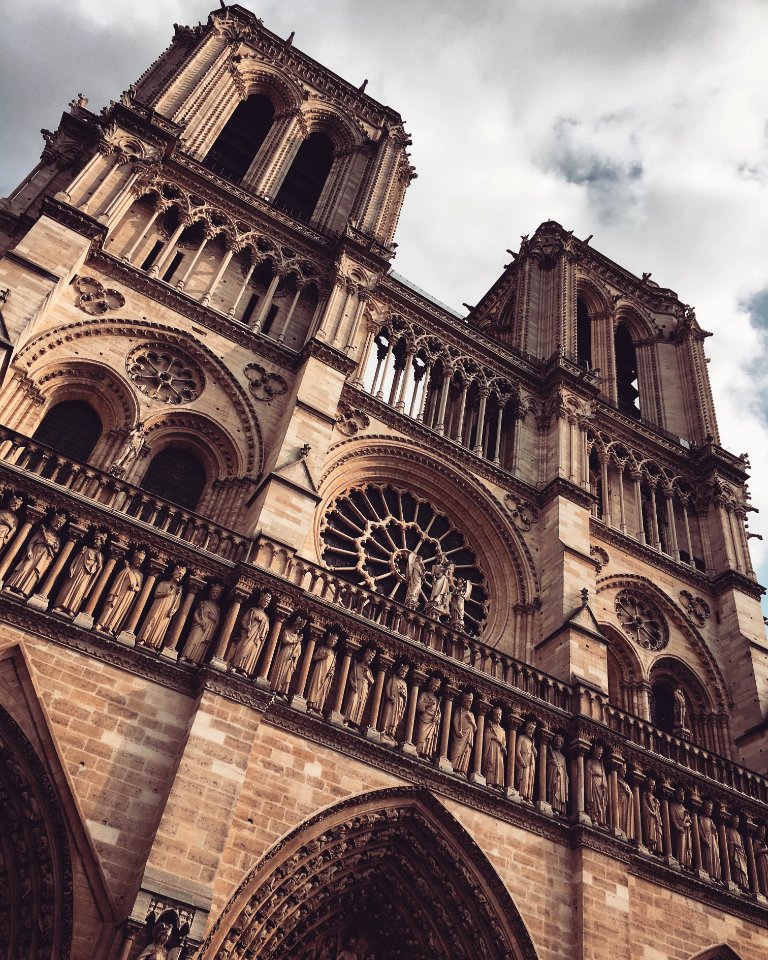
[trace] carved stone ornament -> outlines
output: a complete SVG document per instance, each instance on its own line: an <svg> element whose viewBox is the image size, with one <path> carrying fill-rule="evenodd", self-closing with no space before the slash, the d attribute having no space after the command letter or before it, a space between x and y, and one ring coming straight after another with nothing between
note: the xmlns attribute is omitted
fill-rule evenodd
<svg viewBox="0 0 768 960"><path fill-rule="evenodd" d="M702 627L711 614L710 605L701 597L692 595L688 590L682 590L680 593L683 607L690 618L694 620Z"/></svg>
<svg viewBox="0 0 768 960"><path fill-rule="evenodd" d="M529 531L533 524L537 523L539 519L539 513L536 507L513 494L507 492L504 502L517 528L525 532Z"/></svg>
<svg viewBox="0 0 768 960"><path fill-rule="evenodd" d="M486 618L486 600L485 579L473 551L460 531L427 501L409 492L388 485L369 484L353 488L330 503L321 528L324 561L332 569L353 582L437 619L445 618L472 635L477 634Z"/></svg>
<svg viewBox="0 0 768 960"><path fill-rule="evenodd" d="M283 377L277 374L269 372L259 364L251 363L245 367L244 372L249 382L249 389L251 394L256 400L268 402L274 398L283 394L287 391L287 383Z"/></svg>
<svg viewBox="0 0 768 960"><path fill-rule="evenodd" d="M590 555L596 564L596 572L599 574L605 566L607 566L610 560L609 554L603 548L596 546L590 546Z"/></svg>
<svg viewBox="0 0 768 960"><path fill-rule="evenodd" d="M105 288L99 280L87 277L78 277L74 285L79 294L76 304L78 308L91 315L96 316L102 315L110 311L123 307L125 303L125 299L121 293L113 289Z"/></svg>
<svg viewBox="0 0 768 960"><path fill-rule="evenodd" d="M354 436L368 427L370 423L370 419L363 411L357 410L345 403L340 403L338 409L338 414L336 420L336 425L339 432L349 437Z"/></svg>
<svg viewBox="0 0 768 960"><path fill-rule="evenodd" d="M205 377L199 366L177 348L162 343L145 343L133 349L126 359L126 368L128 375L138 389L147 396L162 403L177 405L195 400L203 391L205 384Z"/></svg>
<svg viewBox="0 0 768 960"><path fill-rule="evenodd" d="M643 648L656 651L664 649L669 641L668 627L663 616L656 606L637 591L626 589L619 592L615 601L615 609L617 617L625 633L633 639Z"/></svg>

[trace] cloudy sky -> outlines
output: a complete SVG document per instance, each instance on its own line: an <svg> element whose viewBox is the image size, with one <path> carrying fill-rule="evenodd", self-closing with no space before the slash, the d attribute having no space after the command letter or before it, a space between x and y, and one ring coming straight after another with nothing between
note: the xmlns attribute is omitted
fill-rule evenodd
<svg viewBox="0 0 768 960"><path fill-rule="evenodd" d="M595 234L591 245L637 274L647 271L696 307L701 325L717 335L707 345L723 443L735 453L749 451L753 468L752 497L762 512L750 524L766 541L751 540L762 583L768 582L768 61L768 4L763 0L470 0L266 0L243 3L280 36L295 30L297 47L356 84L368 78L368 93L402 113L414 141L412 154L419 176L409 189L398 233L397 270L451 306L475 302L498 275L520 237L551 217L582 237ZM0 117L4 149L0 162L0 196L9 192L40 155L40 127L54 128L72 96L81 91L97 110L130 84L169 42L173 24L203 21L218 0L57 0L5 1L0 39Z"/></svg>

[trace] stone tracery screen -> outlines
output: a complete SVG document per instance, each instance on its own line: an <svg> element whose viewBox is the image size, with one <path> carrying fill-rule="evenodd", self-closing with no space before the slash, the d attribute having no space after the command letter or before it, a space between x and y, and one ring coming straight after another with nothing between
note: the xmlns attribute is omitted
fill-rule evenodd
<svg viewBox="0 0 768 960"><path fill-rule="evenodd" d="M484 575L463 533L427 500L390 485L369 484L353 488L330 503L322 524L323 558L328 566L352 582L428 615L447 622L471 635L479 635L487 613L487 594Z"/></svg>

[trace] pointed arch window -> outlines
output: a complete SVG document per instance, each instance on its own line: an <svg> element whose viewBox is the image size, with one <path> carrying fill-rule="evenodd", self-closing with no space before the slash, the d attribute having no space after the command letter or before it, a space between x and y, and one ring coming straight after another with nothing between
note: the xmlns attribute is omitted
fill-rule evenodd
<svg viewBox="0 0 768 960"><path fill-rule="evenodd" d="M635 418L640 419L640 397L638 385L638 377L636 349L629 331L625 325L619 325L616 330L614 339L616 374L617 398L619 409L626 414Z"/></svg>
<svg viewBox="0 0 768 960"><path fill-rule="evenodd" d="M320 131L309 135L302 143L280 188L274 204L302 220L311 219L331 168L333 160L333 146L329 137Z"/></svg>
<svg viewBox="0 0 768 960"><path fill-rule="evenodd" d="M100 417L89 403L80 399L60 402L47 411L32 438L71 459L83 462L87 462L102 433L103 427Z"/></svg>
<svg viewBox="0 0 768 960"><path fill-rule="evenodd" d="M239 103L203 161L204 166L229 180L238 181L243 178L272 126L274 115L274 106L266 95L256 94Z"/></svg>
<svg viewBox="0 0 768 960"><path fill-rule="evenodd" d="M583 298L577 297L577 360L588 369L592 367L592 336L591 319L587 305Z"/></svg>
<svg viewBox="0 0 768 960"><path fill-rule="evenodd" d="M167 500L189 510L195 510L206 483L206 474L198 458L191 452L183 448L169 447L154 456L141 483L141 488L147 492Z"/></svg>

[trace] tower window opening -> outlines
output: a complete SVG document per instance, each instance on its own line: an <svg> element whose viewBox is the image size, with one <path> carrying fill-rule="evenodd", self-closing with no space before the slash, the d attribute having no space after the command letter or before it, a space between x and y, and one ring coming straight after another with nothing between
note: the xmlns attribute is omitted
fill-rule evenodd
<svg viewBox="0 0 768 960"><path fill-rule="evenodd" d="M149 270L155 262L163 248L164 244L162 241L158 240L154 244L149 253L141 265L140 269L145 270Z"/></svg>
<svg viewBox="0 0 768 960"><path fill-rule="evenodd" d="M252 294L249 299L242 318L243 324L248 324L252 318L260 298L257 294Z"/></svg>
<svg viewBox="0 0 768 960"><path fill-rule="evenodd" d="M170 447L158 453L152 460L141 483L141 488L147 492L172 502L189 510L195 510L206 482L205 472L199 460L193 453L181 448Z"/></svg>
<svg viewBox="0 0 768 960"><path fill-rule="evenodd" d="M616 331L614 340L616 367L617 398L619 409L624 413L635 418L640 419L640 413L636 349L630 334L626 327L620 325Z"/></svg>
<svg viewBox="0 0 768 960"><path fill-rule="evenodd" d="M212 171L230 180L238 181L243 178L270 130L274 117L274 108L268 97L258 93L239 103L203 161L203 165Z"/></svg>
<svg viewBox="0 0 768 960"><path fill-rule="evenodd" d="M181 253L176 253L167 269L163 275L162 280L166 282L170 282L178 268L184 259L184 255Z"/></svg>
<svg viewBox="0 0 768 960"><path fill-rule="evenodd" d="M268 335L273 326L278 313L278 305L272 305L269 309L265 318L261 332L265 335Z"/></svg>
<svg viewBox="0 0 768 960"><path fill-rule="evenodd" d="M592 339L591 318L586 303L582 298L577 298L577 355L578 361L588 369L592 367Z"/></svg>
<svg viewBox="0 0 768 960"><path fill-rule="evenodd" d="M331 141L325 134L317 132L311 134L303 141L289 170L277 194L275 205L300 219L309 220L313 214L331 168L333 157L333 147Z"/></svg>
<svg viewBox="0 0 768 960"><path fill-rule="evenodd" d="M103 426L100 418L91 405L81 400L62 401L50 409L45 415L33 435L33 439L72 459L86 463L102 433Z"/></svg>

